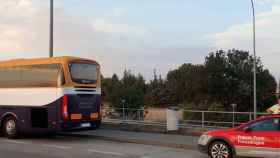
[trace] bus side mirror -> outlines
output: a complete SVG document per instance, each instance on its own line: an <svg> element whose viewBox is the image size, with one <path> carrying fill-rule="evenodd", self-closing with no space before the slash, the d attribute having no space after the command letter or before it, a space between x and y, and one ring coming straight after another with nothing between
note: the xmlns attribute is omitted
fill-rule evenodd
<svg viewBox="0 0 280 158"><path fill-rule="evenodd" d="M248 133L252 131L253 130L249 127L245 127L244 129L243 127L243 131L246 133Z"/></svg>

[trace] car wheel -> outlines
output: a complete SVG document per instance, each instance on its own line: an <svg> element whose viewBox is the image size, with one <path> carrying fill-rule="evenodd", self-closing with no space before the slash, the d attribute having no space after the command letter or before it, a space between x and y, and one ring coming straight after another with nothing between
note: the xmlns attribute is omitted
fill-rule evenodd
<svg viewBox="0 0 280 158"><path fill-rule="evenodd" d="M215 142L214 142L210 145L209 150L209 154L211 158L232 158L232 152L229 146L230 145L228 145L225 143L221 141L217 141Z"/></svg>
<svg viewBox="0 0 280 158"><path fill-rule="evenodd" d="M5 119L3 126L3 133L7 138L14 139L18 137L18 133L19 133L18 129L17 120L13 117L7 117L9 118Z"/></svg>

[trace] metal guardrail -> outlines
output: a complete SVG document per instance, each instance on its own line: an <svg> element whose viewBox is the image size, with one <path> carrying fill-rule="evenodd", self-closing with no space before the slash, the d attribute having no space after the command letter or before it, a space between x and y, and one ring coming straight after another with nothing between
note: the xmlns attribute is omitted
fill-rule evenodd
<svg viewBox="0 0 280 158"><path fill-rule="evenodd" d="M187 110L181 109L178 113L179 120L178 121L178 127L181 128L222 128L233 127L249 121L253 119L253 112L239 112L217 111L207 111ZM140 125L149 125L153 126L166 127L166 115L161 109L158 113L153 110L153 114L155 117L149 118L147 118L147 114L149 109L144 109L122 108L103 108L102 111L103 121L113 123L120 123ZM268 115L265 113L258 113L258 116ZM158 115L159 118L156 117Z"/></svg>
<svg viewBox="0 0 280 158"><path fill-rule="evenodd" d="M219 128L232 127L240 125L253 119L254 113L252 112L238 112L218 111L205 111L187 110L183 110L183 112L186 116L187 117L183 118L183 122L191 123L193 125L199 126L203 128ZM267 113L258 113L257 116L260 116L267 115Z"/></svg>

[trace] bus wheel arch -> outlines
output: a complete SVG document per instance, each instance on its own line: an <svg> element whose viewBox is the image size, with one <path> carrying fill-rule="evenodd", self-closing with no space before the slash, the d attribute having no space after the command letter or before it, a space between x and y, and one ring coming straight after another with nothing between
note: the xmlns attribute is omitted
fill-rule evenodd
<svg viewBox="0 0 280 158"><path fill-rule="evenodd" d="M5 136L11 139L14 139L18 137L19 133L19 129L17 116L13 113L6 113L8 114L4 114L1 120L1 131L3 134Z"/></svg>
<svg viewBox="0 0 280 158"><path fill-rule="evenodd" d="M17 119L18 119L17 115L16 114L11 112L6 112L8 113L4 113L1 117L0 122L0 126L2 129L2 126L6 118L7 119L9 117L13 117Z"/></svg>

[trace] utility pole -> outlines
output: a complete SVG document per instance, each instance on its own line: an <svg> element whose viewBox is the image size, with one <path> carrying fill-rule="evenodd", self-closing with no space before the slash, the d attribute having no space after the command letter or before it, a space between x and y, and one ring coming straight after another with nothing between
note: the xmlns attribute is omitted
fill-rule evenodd
<svg viewBox="0 0 280 158"><path fill-rule="evenodd" d="M255 11L254 0L251 0L252 7L253 19L253 45L254 61L254 66L253 70L254 76L254 93L253 91L254 95L254 119L258 118L257 117L257 101L256 86L256 27L255 22L256 24L255 20L256 22L255 15Z"/></svg>
<svg viewBox="0 0 280 158"><path fill-rule="evenodd" d="M53 57L53 26L54 28L53 20L54 4L53 0L50 0L50 35L49 39L50 37L49 42L49 57Z"/></svg>

